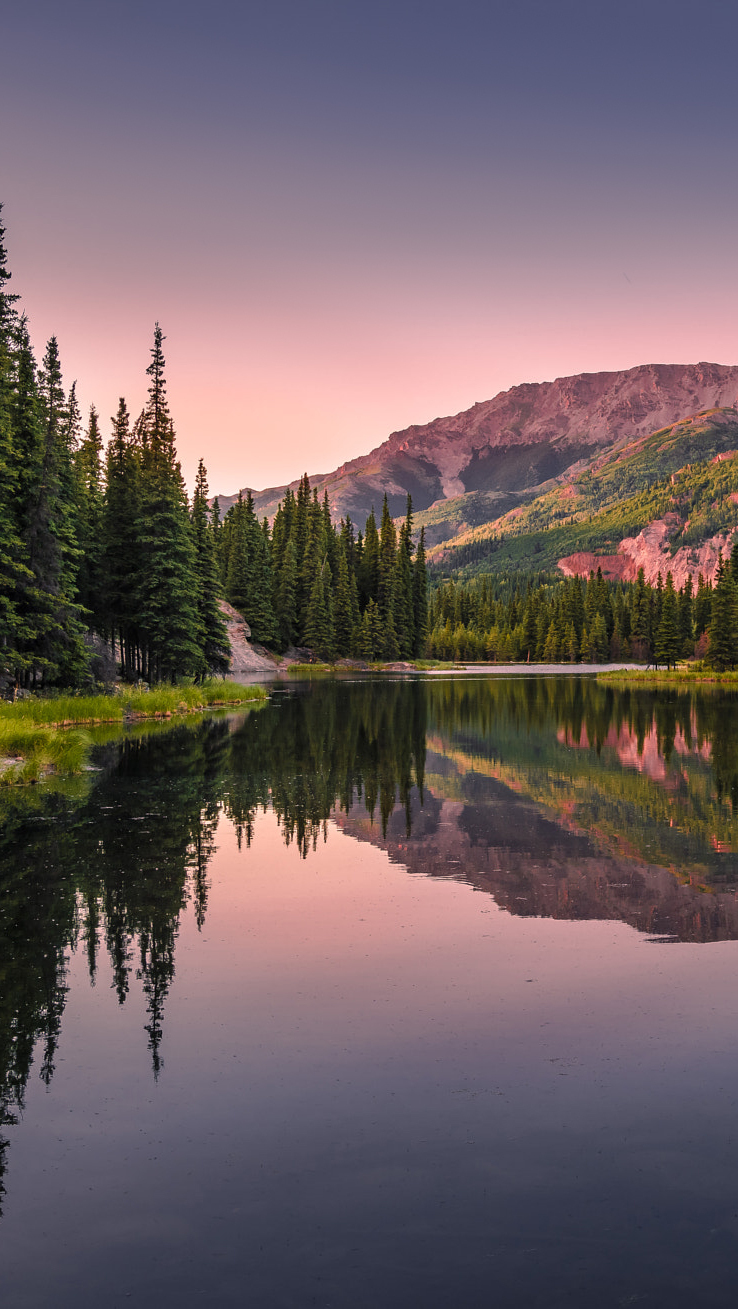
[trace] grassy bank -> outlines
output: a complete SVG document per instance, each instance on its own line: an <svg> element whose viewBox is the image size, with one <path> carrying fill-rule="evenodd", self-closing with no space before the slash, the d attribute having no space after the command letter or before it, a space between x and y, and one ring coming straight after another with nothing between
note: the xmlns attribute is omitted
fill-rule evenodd
<svg viewBox="0 0 738 1309"><path fill-rule="evenodd" d="M202 712L210 708L235 706L266 701L267 692L260 687L214 681L195 686L165 687L142 691L125 689L116 695L70 696L24 699L13 704L0 702L0 786L35 782L50 774L66 774L80 772L86 761L91 742L89 734L80 728L101 724L122 724L154 718L168 718L185 714Z"/></svg>
<svg viewBox="0 0 738 1309"><path fill-rule="evenodd" d="M681 666L674 670L617 670L609 671L605 669L597 674L597 681L602 683L644 687L665 686L717 685L733 686L738 690L738 671L718 672L699 664Z"/></svg>
<svg viewBox="0 0 738 1309"><path fill-rule="evenodd" d="M352 672L357 673L397 672L398 662L414 671L449 669L466 666L466 662L473 666L471 661L462 661L458 662L427 659L416 659L407 661L369 662L357 667L339 662L335 663L315 662L311 664L303 663L290 664L286 670L289 676L305 676Z"/></svg>

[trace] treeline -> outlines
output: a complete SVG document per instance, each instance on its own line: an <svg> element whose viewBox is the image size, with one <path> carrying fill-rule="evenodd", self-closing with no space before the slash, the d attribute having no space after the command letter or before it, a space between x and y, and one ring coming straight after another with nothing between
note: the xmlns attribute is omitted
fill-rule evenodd
<svg viewBox="0 0 738 1309"><path fill-rule="evenodd" d="M416 550L412 538L412 503L408 495L407 514L398 531L390 515L385 495L379 529L372 509L363 532L356 533L348 515L337 527L332 524L327 492L321 501L305 474L295 494L289 487L277 511L272 529L255 515L251 494L240 496L221 521L217 499L213 505L212 526L221 580L227 600L247 618L254 640L282 649L292 646L309 648L325 660L351 656L372 660L406 659L424 654L427 640L428 587L423 530Z"/></svg>
<svg viewBox="0 0 738 1309"><path fill-rule="evenodd" d="M695 589L691 575L679 591L675 588L671 572L652 585L645 582L642 567L634 584L608 582L599 570L583 582L579 577L522 582L517 577L487 576L465 584L449 581L432 592L429 607L429 655L443 659L484 659L533 662L601 662L631 658L670 666L680 659L698 654L717 669L733 668L738 660L738 549L727 564L721 557L714 586L700 574Z"/></svg>
<svg viewBox="0 0 738 1309"><path fill-rule="evenodd" d="M174 429L167 402L161 329L155 330L146 407L133 424L121 399L105 456L97 411L92 407L84 431L74 385L65 393L56 337L49 339L40 367L35 361L25 317L17 310L17 296L9 293L4 231L0 225L0 678L31 690L51 684L75 685L90 675L90 630L107 640L127 676L153 681L225 671L229 654L225 624L218 606L218 580L214 540L209 518L206 475L201 461L193 502L190 508L176 454Z"/></svg>

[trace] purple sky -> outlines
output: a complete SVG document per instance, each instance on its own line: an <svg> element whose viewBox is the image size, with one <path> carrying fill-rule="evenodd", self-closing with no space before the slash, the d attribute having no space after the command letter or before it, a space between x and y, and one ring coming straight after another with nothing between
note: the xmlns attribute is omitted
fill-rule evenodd
<svg viewBox="0 0 738 1309"><path fill-rule="evenodd" d="M122 393L134 412L142 405L154 319L165 331L169 395L188 481L202 452L214 492L270 485L332 467L378 444L394 429L459 410L519 382L654 361L737 361L738 9L722 2L537 0L437 3L270 0L265 3L54 3L29 1L3 17L0 92L0 182L14 290L21 293L39 355L50 333L58 335L66 377L108 419Z"/></svg>

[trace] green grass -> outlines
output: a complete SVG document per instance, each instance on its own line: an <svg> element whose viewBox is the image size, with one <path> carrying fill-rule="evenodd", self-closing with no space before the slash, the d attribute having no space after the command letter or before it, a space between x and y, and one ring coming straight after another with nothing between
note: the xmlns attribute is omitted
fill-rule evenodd
<svg viewBox="0 0 738 1309"><path fill-rule="evenodd" d="M267 692L261 687L214 681L196 686L164 687L141 691L126 689L115 695L80 696L69 695L50 698L28 698L12 704L0 702L0 787L36 782L50 775L79 773L85 764L92 741L88 732L79 729L81 725L113 724L119 726L126 722L157 718L165 718L203 711L209 708L262 703L267 699Z"/></svg>
<svg viewBox="0 0 738 1309"><path fill-rule="evenodd" d="M732 685L738 688L738 671L717 672L700 664L680 666L674 670L651 670L647 671L633 670L604 670L597 674L597 681L610 684L615 682L621 685L636 685L642 687L666 685L682 686L697 685Z"/></svg>
<svg viewBox="0 0 738 1309"><path fill-rule="evenodd" d="M119 722L131 717L142 717L200 711L208 706L235 704L266 699L268 693L261 687L213 680L199 685L157 687L150 690L123 689L118 694L87 696L65 695L51 698L33 697L12 704L0 702L0 722L20 722L57 727L106 722Z"/></svg>
<svg viewBox="0 0 738 1309"><path fill-rule="evenodd" d="M332 663L297 663L289 665L288 670L288 675L297 675L301 676L310 675L319 675L330 674L336 671Z"/></svg>
<svg viewBox="0 0 738 1309"><path fill-rule="evenodd" d="M49 773L76 773L81 771L86 759L91 742L88 734L84 730L60 731L44 727L0 721L0 786L36 782Z"/></svg>

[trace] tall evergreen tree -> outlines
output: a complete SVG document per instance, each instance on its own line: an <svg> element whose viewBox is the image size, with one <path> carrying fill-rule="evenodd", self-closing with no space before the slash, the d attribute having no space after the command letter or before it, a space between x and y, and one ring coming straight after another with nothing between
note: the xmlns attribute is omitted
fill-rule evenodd
<svg viewBox="0 0 738 1309"><path fill-rule="evenodd" d="M138 534L141 547L142 566L137 589L137 608L144 649L143 675L148 681L175 680L177 676L199 674L203 667L202 647L203 633L197 610L197 585L195 550L190 527L188 508L180 467L176 460L174 432L166 396L162 331L156 323L151 362L147 370L150 381L148 401L139 430L141 445L141 498Z"/></svg>
<svg viewBox="0 0 738 1309"><path fill-rule="evenodd" d="M293 541L290 537L287 541L279 574L276 596L276 611L281 643L285 647L292 645L297 638L298 626L297 599L297 584L298 580L295 547Z"/></svg>
<svg viewBox="0 0 738 1309"><path fill-rule="evenodd" d="M75 452L77 534L80 553L77 582L79 602L87 612L89 624L98 632L103 632L105 625L103 596L104 592L102 569L103 531L102 443L97 412L93 404L90 411L86 432Z"/></svg>
<svg viewBox="0 0 738 1309"><path fill-rule="evenodd" d="M738 654L738 618L736 602L736 590L731 571L720 554L712 597L712 613L709 631L709 646L708 657L710 665L718 671L734 668Z"/></svg>
<svg viewBox="0 0 738 1309"><path fill-rule="evenodd" d="M414 655L417 659L425 653L428 636L428 582L425 547L425 533L422 526L413 569Z"/></svg>
<svg viewBox="0 0 738 1309"><path fill-rule="evenodd" d="M377 601L379 590L379 552L380 544L373 507L366 521L360 562L357 579L359 591L359 601L363 612L371 598Z"/></svg>
<svg viewBox="0 0 738 1309"><path fill-rule="evenodd" d="M199 624L202 631L202 649L204 669L208 672L223 675L227 672L230 661L230 648L224 619L219 604L221 589L217 566L213 529L208 514L208 487L206 470L202 459L200 459L197 472L191 515L195 552L196 573L198 586L197 603Z"/></svg>
<svg viewBox="0 0 738 1309"><path fill-rule="evenodd" d="M11 275L7 265L2 208L0 204L0 674L15 675L24 661L19 649L21 642L19 603L22 592L33 578L24 561L24 551L19 528L18 509L21 467L14 429L14 419L18 398L18 347L20 326L16 306L18 296L7 290Z"/></svg>
<svg viewBox="0 0 738 1309"><path fill-rule="evenodd" d="M353 652L355 641L355 616L353 611L351 582L344 544L342 540L339 551L338 564L338 574L334 605L334 630L336 651L339 656L347 656Z"/></svg>
<svg viewBox="0 0 738 1309"><path fill-rule="evenodd" d="M384 621L389 622L391 615L394 621L392 611L392 598L397 548L396 530L389 511L386 493L383 502L379 546L377 601Z"/></svg>
<svg viewBox="0 0 738 1309"><path fill-rule="evenodd" d="M305 622L305 641L322 659L331 660L335 656L335 643L332 608L330 568L327 561L324 566L316 572L311 591Z"/></svg>
<svg viewBox="0 0 738 1309"><path fill-rule="evenodd" d="M71 685L84 675L88 662L83 640L83 627L79 608L75 603L75 582L79 555L75 531L75 486L72 454L70 416L65 400L57 341L53 336L48 343L37 382L26 330L20 342L17 435L23 467L20 501L22 517L21 528L25 557L34 579L22 594L20 606L25 630L23 681L32 687L54 680Z"/></svg>
<svg viewBox="0 0 738 1309"><path fill-rule="evenodd" d="M666 664L667 668L676 664L681 653L682 641L680 637L678 618L678 603L671 572L668 571L662 598L660 621L655 636L654 656L657 662Z"/></svg>
<svg viewBox="0 0 738 1309"><path fill-rule="evenodd" d="M117 643L123 673L131 679L139 670L135 654L138 649L136 599L137 582L142 563L137 531L141 508L141 473L139 453L133 444L130 428L130 419L125 400L120 398L116 415L112 420L113 432L105 455L105 489L102 517L102 571L105 579L104 592L100 604L106 633L115 653Z"/></svg>
<svg viewBox="0 0 738 1309"><path fill-rule="evenodd" d="M415 646L415 613L412 568L411 562L412 546L411 532L412 528L412 507L410 497L408 497L407 517L400 530L395 565L393 604L393 617L399 652L403 659L409 659L413 654Z"/></svg>

